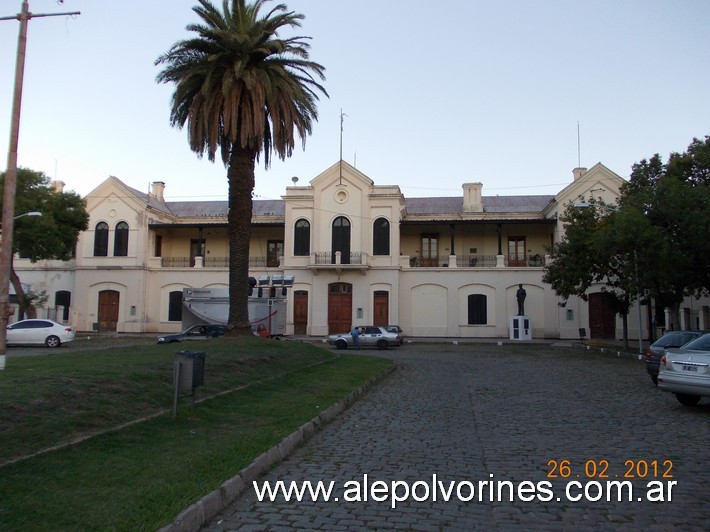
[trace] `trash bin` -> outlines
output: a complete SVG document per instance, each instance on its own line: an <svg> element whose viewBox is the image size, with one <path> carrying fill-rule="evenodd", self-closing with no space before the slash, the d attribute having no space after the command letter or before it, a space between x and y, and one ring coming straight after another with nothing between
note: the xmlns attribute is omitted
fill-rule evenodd
<svg viewBox="0 0 710 532"><path fill-rule="evenodd" d="M179 389L191 390L198 386L203 385L204 381L204 370L205 352L188 351L184 350L175 353L175 363L176 369L175 374L179 380Z"/></svg>

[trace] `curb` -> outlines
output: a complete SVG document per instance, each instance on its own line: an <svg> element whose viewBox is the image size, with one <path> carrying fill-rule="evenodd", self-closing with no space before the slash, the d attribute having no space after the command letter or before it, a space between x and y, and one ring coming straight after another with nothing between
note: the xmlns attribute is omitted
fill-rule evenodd
<svg viewBox="0 0 710 532"><path fill-rule="evenodd" d="M625 358L645 362L645 356L642 354L623 351L609 347L595 346L587 344L582 343L580 344L572 344L570 345L588 350L593 350L612 355L614 355L619 358Z"/></svg>
<svg viewBox="0 0 710 532"><path fill-rule="evenodd" d="M378 375L331 406L284 438L280 443L263 453L233 477L224 482L219 488L209 493L178 514L171 523L159 529L159 532L196 532L232 503L263 473L286 458L299 446L307 441L318 431L350 407L373 387L382 381L398 368L394 363L390 368Z"/></svg>

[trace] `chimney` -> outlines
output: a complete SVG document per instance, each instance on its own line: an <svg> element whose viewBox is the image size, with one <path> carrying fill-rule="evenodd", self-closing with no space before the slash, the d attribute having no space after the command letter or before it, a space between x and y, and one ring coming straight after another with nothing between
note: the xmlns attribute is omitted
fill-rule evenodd
<svg viewBox="0 0 710 532"><path fill-rule="evenodd" d="M50 185L53 191L57 193L63 193L64 188L65 186L65 182L61 181L52 181L51 180Z"/></svg>
<svg viewBox="0 0 710 532"><path fill-rule="evenodd" d="M164 199L164 195L165 183L161 181L156 181L152 183L152 187L151 196L158 200L163 201Z"/></svg>
<svg viewBox="0 0 710 532"><path fill-rule="evenodd" d="M463 183L463 212L483 212L482 195L482 183L479 182L475 183Z"/></svg>
<svg viewBox="0 0 710 532"><path fill-rule="evenodd" d="M577 167L572 170L575 182L577 180L585 174L587 170L587 168L583 167Z"/></svg>

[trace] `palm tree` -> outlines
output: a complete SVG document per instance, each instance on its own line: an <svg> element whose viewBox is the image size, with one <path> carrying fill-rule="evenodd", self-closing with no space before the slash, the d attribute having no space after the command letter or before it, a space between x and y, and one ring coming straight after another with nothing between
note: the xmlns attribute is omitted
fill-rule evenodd
<svg viewBox="0 0 710 532"><path fill-rule="evenodd" d="M202 23L188 25L186 30L197 33L195 37L177 42L154 63L165 67L157 76L158 83L174 82L175 86L171 102L171 125L180 128L186 125L191 149L200 157L207 153L209 161L214 161L218 150L227 169L228 184L229 284L229 306L228 329L232 334L249 334L248 301L249 248L255 164L263 152L265 168L269 167L273 151L283 160L292 155L296 132L305 149L305 139L317 117L316 103L320 93L329 96L317 80L324 80L325 67L309 60L309 37L299 36L279 38L281 28L300 28L304 16L287 10L286 4L278 4L263 17L259 12L268 0L223 0L222 13L207 0L198 0L199 4L192 9L201 18Z"/></svg>

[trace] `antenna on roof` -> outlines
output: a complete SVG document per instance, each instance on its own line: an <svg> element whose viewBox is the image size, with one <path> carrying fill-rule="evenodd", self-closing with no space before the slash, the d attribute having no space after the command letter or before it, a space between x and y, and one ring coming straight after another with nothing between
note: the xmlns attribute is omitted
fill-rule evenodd
<svg viewBox="0 0 710 532"><path fill-rule="evenodd" d="M581 167L581 153L580 132L580 124L578 120L577 125L577 134L578 154L578 167Z"/></svg>
<svg viewBox="0 0 710 532"><path fill-rule="evenodd" d="M339 185L342 185L342 160L343 156L342 152L343 148L343 129L344 117L348 115L343 113L343 112L341 107L340 120L340 146L339 169Z"/></svg>

